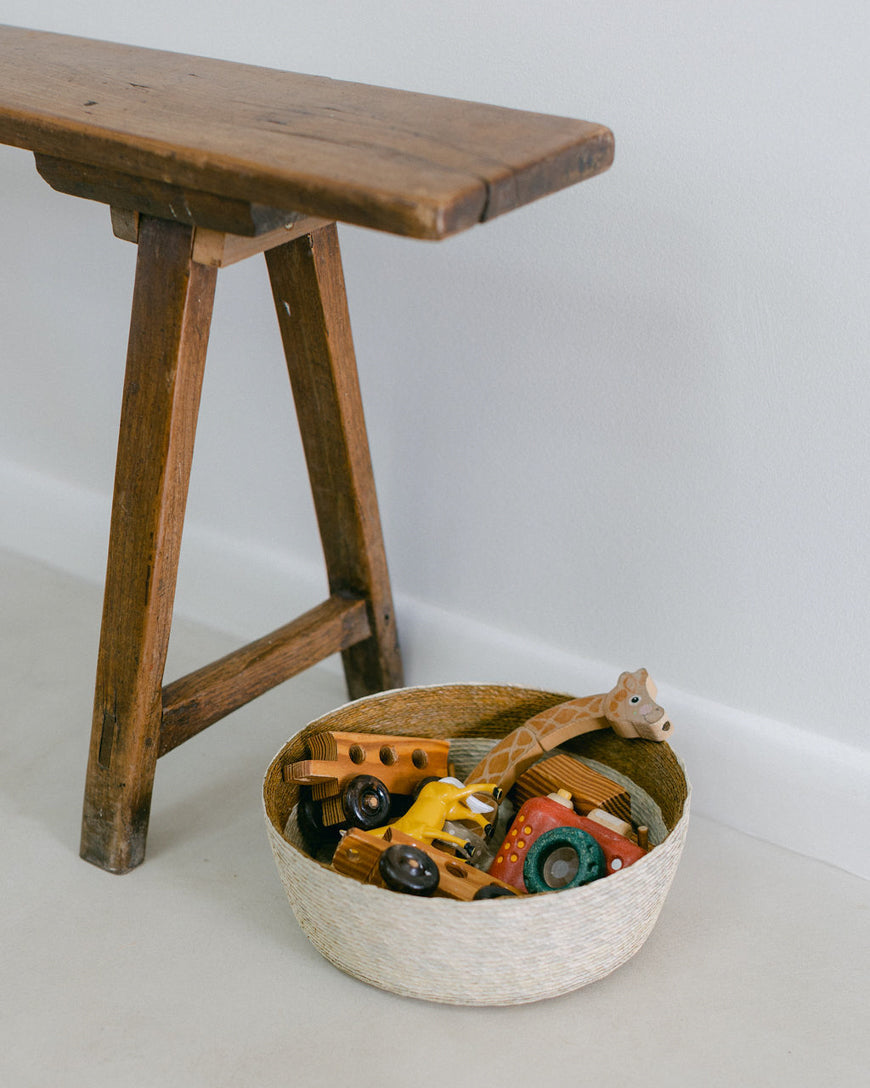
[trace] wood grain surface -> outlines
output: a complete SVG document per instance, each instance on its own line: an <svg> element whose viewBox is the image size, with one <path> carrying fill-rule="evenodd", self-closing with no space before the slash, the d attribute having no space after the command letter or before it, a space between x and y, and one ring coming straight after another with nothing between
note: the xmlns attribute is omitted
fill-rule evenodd
<svg viewBox="0 0 870 1088"><path fill-rule="evenodd" d="M372 637L345 650L342 655L350 698L403 685L403 675L388 571L357 371L336 224L330 225L265 253L316 512L331 594L367 599Z"/></svg>
<svg viewBox="0 0 870 1088"><path fill-rule="evenodd" d="M366 605L364 600L344 599L335 595L287 625L165 686L162 695L163 709L158 752L158 758L215 722L292 676L317 663L333 653L339 652L371 636Z"/></svg>
<svg viewBox="0 0 870 1088"><path fill-rule="evenodd" d="M604 171L613 159L613 136L605 126L589 122L246 65L12 27L0 26L0 141L44 155L105 168L175 186L422 238L442 238Z"/></svg>
<svg viewBox="0 0 870 1088"><path fill-rule="evenodd" d="M91 739L82 827L81 856L111 871L124 872L141 862L144 852L162 714L161 686L169 638L182 527L217 270L191 262L191 227L145 217L141 227L122 410Z"/></svg>

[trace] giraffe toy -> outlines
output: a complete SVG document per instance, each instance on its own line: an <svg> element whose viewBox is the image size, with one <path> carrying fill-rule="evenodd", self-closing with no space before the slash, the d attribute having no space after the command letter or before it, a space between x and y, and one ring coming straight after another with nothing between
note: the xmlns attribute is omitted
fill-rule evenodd
<svg viewBox="0 0 870 1088"><path fill-rule="evenodd" d="M608 693L578 698L558 704L532 717L509 734L493 748L468 776L468 781L496 783L504 794L512 787L518 777L543 755L569 739L588 732L610 728L621 737L661 742L670 736L672 725L663 708L656 703L656 687L645 668L633 672L623 672L614 688Z"/></svg>

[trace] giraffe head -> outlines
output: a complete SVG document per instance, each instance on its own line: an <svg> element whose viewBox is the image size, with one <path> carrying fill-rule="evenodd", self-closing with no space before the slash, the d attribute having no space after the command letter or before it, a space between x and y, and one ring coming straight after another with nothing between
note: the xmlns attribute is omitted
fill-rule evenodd
<svg viewBox="0 0 870 1088"><path fill-rule="evenodd" d="M655 702L656 688L646 669L640 669L633 673L625 672L621 674L615 688L605 696L604 714L618 736L634 739L638 738L662 742L670 736L672 728L671 723L663 708Z"/></svg>

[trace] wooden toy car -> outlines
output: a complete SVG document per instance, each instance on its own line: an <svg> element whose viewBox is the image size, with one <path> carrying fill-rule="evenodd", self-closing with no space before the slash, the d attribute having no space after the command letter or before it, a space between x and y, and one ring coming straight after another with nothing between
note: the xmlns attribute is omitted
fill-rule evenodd
<svg viewBox="0 0 870 1088"><path fill-rule="evenodd" d="M337 839L340 830L351 826L373 829L406 808L414 791L425 778L447 776L448 770L449 742L436 739L323 730L311 735L307 741L310 758L285 765L282 770L284 780L310 788L301 791L297 813L300 830L309 846L316 847Z"/></svg>
<svg viewBox="0 0 870 1088"><path fill-rule="evenodd" d="M521 890L532 892L551 891L577 887L633 864L645 855L646 851L613 828L588 817L575 814L569 792L563 790L545 797L532 798L520 808L490 868L490 874Z"/></svg>
<svg viewBox="0 0 870 1088"><path fill-rule="evenodd" d="M525 894L490 874L486 873L461 860L394 828L388 828L382 837L357 829L351 829L343 835L331 863L336 871L359 881L418 896L434 896L466 901Z"/></svg>

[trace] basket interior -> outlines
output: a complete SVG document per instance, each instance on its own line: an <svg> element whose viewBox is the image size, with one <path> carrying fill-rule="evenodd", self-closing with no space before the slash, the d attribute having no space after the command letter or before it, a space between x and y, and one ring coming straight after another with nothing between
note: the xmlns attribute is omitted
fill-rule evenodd
<svg viewBox="0 0 870 1088"><path fill-rule="evenodd" d="M285 745L270 765L264 781L264 804L269 821L282 838L289 816L299 797L299 786L282 781L283 764L306 757L306 737L321 729L455 739L461 737L500 738L540 711L574 696L524 688L489 685L448 685L434 687L401 689L371 696L345 705L311 723ZM621 739L608 729L581 736L562 745L562 749L605 764L636 783L659 805L666 828L671 831L681 818L689 789L676 756L666 743Z"/></svg>

